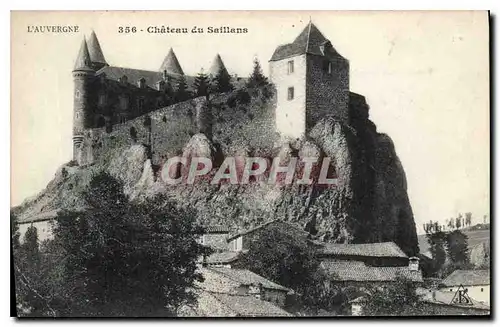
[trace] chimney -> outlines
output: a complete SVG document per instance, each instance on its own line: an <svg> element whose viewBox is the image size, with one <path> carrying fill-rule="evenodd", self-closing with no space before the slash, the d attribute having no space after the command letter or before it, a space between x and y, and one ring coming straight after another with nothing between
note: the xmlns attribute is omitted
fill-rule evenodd
<svg viewBox="0 0 500 327"><path fill-rule="evenodd" d="M143 88L145 88L145 82L146 82L144 78L140 78L142 79L139 79L137 83L138 83L138 87L142 89Z"/></svg>
<svg viewBox="0 0 500 327"><path fill-rule="evenodd" d="M412 271L419 271L419 258L417 257L410 257L409 260L409 270Z"/></svg>

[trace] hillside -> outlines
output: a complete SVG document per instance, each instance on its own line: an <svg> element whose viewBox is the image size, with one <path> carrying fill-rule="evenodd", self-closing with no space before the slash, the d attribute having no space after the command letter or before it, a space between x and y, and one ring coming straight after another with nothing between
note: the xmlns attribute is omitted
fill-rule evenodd
<svg viewBox="0 0 500 327"><path fill-rule="evenodd" d="M489 254L490 244L490 236L491 232L489 228L484 230L477 230L463 229L464 234L468 236L468 246L471 256L471 262L478 265L482 263L485 255L485 249ZM428 242L425 234L420 234L422 235L418 235L418 241L420 252L429 256L430 256L430 246Z"/></svg>
<svg viewBox="0 0 500 327"><path fill-rule="evenodd" d="M97 171L106 170L123 181L126 193L138 202L159 193L167 194L180 205L198 209L201 224L225 224L233 231L239 231L273 219L281 219L303 225L308 222L315 223L321 234L329 230L332 236L330 241L341 243L357 243L394 241L406 252L411 255L417 251L417 236L412 211L407 194L405 173L389 136L377 132L376 127L368 118L368 106L360 95L351 94L349 122L320 119L304 139L289 143L279 143L273 126L275 99L263 88L244 93L238 91L213 97L209 103L200 98L164 108L116 127L113 132L91 131L91 143L86 145L93 163L83 166L62 165L54 178L40 194L13 209L21 221L28 221L50 216L62 209L81 209L85 207L80 195L88 186L91 176ZM246 185L212 185L206 182L189 185L168 186L158 178L158 168L167 157L180 154L185 157L210 156L214 162L221 162L225 156L262 156L267 158L278 156L286 160L293 156L303 157L313 154L332 158L338 180L337 188L306 187L294 185L283 186L258 183ZM207 119L212 122L209 129L206 124Z"/></svg>

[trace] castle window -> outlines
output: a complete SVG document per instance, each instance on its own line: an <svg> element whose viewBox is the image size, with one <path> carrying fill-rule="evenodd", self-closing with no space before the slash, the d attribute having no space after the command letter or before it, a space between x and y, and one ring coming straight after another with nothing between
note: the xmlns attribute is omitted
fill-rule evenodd
<svg viewBox="0 0 500 327"><path fill-rule="evenodd" d="M287 99L289 100L293 100L294 98L294 89L293 87L289 87L288 90L288 94Z"/></svg>
<svg viewBox="0 0 500 327"><path fill-rule="evenodd" d="M324 71L329 74L332 74L332 68L333 70L332 63L329 61L324 61L323 68Z"/></svg>
<svg viewBox="0 0 500 327"><path fill-rule="evenodd" d="M147 81L143 78L142 78L138 80L138 87L141 88L145 88L146 82Z"/></svg>
<svg viewBox="0 0 500 327"><path fill-rule="evenodd" d="M294 64L293 60L289 61L288 62L288 74L292 74L294 71Z"/></svg>
<svg viewBox="0 0 500 327"><path fill-rule="evenodd" d="M138 107L139 111L142 111L144 109L144 105L145 101L144 98L139 98L138 103Z"/></svg>
<svg viewBox="0 0 500 327"><path fill-rule="evenodd" d="M128 108L128 98L126 96L122 96L121 98L120 96L120 106L122 110L127 110Z"/></svg>
<svg viewBox="0 0 500 327"><path fill-rule="evenodd" d="M99 96L98 104L101 106L104 106L106 102L106 96L103 94Z"/></svg>
<svg viewBox="0 0 500 327"><path fill-rule="evenodd" d="M78 90L76 90L75 94L75 98L78 98L76 99L80 98L80 91Z"/></svg>

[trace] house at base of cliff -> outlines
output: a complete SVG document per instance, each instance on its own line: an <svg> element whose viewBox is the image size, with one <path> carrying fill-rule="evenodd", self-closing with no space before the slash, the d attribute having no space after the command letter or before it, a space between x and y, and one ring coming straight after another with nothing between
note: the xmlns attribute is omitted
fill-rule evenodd
<svg viewBox="0 0 500 327"><path fill-rule="evenodd" d="M345 286L354 286L362 288L377 285L382 286L395 282L400 279L405 279L418 284L423 283L422 273L419 267L419 259L415 257L410 258L393 242L384 242L382 243L348 244L324 244L323 248L318 251L317 255L321 262L320 267L330 278L331 284L339 284Z"/></svg>
<svg viewBox="0 0 500 327"><path fill-rule="evenodd" d="M300 241L305 241L310 244L314 244L309 233L303 229L291 223L276 219L247 230L232 235L227 238L227 241L229 245L228 249L235 252L248 250L252 242L266 233L276 232L293 238Z"/></svg>
<svg viewBox="0 0 500 327"><path fill-rule="evenodd" d="M197 283L195 287L195 292L197 296L197 300L196 304L188 306L183 306L179 311L179 316L195 316L216 317L218 316L231 317L243 316L252 317L290 316L292 315L283 309L287 295L291 290L286 288L248 270L242 269L234 269L222 267L203 267L199 269L205 281Z"/></svg>

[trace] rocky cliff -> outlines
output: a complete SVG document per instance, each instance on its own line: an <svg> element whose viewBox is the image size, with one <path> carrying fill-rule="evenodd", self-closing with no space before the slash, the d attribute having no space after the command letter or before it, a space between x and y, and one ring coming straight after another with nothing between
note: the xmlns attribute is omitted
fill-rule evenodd
<svg viewBox="0 0 500 327"><path fill-rule="evenodd" d="M181 149L171 150L186 157L199 156L209 156L219 163L227 156L279 156L283 158L317 155L332 158L338 180L338 187L330 188L293 185L271 185L264 183L253 183L245 185L198 183L194 185L167 185L159 178L158 165L152 162L151 149L148 145L137 141L124 142L104 159L87 166L62 165L55 177L41 193L13 209L21 222L54 215L59 209L78 209L86 207L80 195L87 187L92 175L101 170L106 170L124 182L125 192L135 200L140 201L160 193L167 194L181 205L198 209L200 223L224 224L236 232L276 218L292 221L303 226L307 223L315 225L322 239L331 242L345 242L360 243L386 241L395 241L407 254L412 255L419 251L414 220L408 197L405 174L389 136L377 132L375 125L368 119L368 108L363 97L352 94L349 123L326 119L319 121L309 132L305 139L287 143L280 142L271 134L272 126L268 118L272 116L273 101L257 101L226 97L216 103L211 103L212 116L214 120L213 137L198 133L191 136ZM163 138L164 143L170 142L169 138Z"/></svg>

